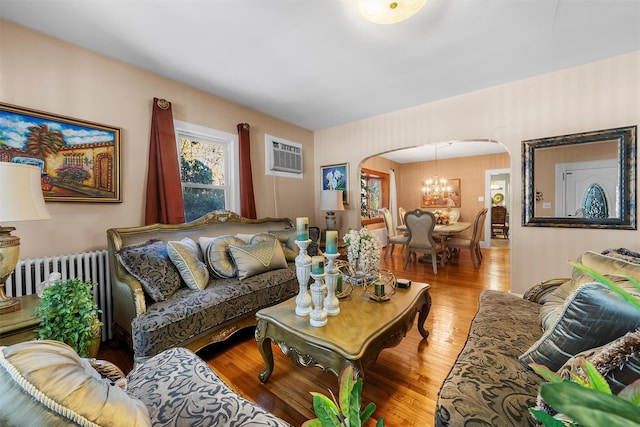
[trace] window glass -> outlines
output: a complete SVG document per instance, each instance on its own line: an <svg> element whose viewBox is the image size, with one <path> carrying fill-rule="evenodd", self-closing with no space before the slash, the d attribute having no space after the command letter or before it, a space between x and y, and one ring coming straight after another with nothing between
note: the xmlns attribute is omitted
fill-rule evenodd
<svg viewBox="0 0 640 427"><path fill-rule="evenodd" d="M235 212L239 211L237 165L237 136L206 128L182 122L176 122L176 133L186 221L192 221L215 210L227 209Z"/></svg>

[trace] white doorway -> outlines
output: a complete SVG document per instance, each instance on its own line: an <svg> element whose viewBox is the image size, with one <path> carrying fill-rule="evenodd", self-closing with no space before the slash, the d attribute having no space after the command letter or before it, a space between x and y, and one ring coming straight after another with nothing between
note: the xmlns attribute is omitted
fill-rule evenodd
<svg viewBox="0 0 640 427"><path fill-rule="evenodd" d="M497 204L504 205L507 209L507 221L511 222L513 219L511 215L511 169L493 169L489 170L485 170L485 206L488 210L484 226L484 239L480 243L483 248L491 248L491 208L494 203L494 199Z"/></svg>
<svg viewBox="0 0 640 427"><path fill-rule="evenodd" d="M585 198L589 190L596 184L603 193L603 201L606 205L607 217L620 218L619 207L616 202L618 198L618 167L616 159L606 160L556 164L556 206L555 213L556 217L585 216L584 207Z"/></svg>

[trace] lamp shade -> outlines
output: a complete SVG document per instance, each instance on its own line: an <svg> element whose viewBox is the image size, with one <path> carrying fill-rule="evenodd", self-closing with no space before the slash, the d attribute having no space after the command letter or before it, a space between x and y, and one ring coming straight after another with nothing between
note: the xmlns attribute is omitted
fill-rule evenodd
<svg viewBox="0 0 640 427"><path fill-rule="evenodd" d="M416 13L426 4L427 0L358 0L358 7L361 14L365 19L373 23L380 24L392 24L403 21Z"/></svg>
<svg viewBox="0 0 640 427"><path fill-rule="evenodd" d="M343 190L322 190L320 199L319 210L332 212L337 211L344 211L343 198Z"/></svg>
<svg viewBox="0 0 640 427"><path fill-rule="evenodd" d="M46 208L41 187L41 170L36 166L23 164L4 162L0 162L0 221L5 222L48 219L50 216Z"/></svg>

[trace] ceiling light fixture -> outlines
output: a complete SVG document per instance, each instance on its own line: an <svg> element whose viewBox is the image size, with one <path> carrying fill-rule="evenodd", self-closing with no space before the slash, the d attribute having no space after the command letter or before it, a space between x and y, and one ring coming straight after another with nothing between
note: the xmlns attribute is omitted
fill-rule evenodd
<svg viewBox="0 0 640 427"><path fill-rule="evenodd" d="M400 22L412 16L416 13L426 4L427 0L358 0L358 7L360 12L367 21L378 24L392 24Z"/></svg>
<svg viewBox="0 0 640 427"><path fill-rule="evenodd" d="M437 146L438 145L434 144L435 156L435 169L436 173L433 179L427 179L423 188L423 195L435 200L440 199L445 200L448 196L451 191L451 187L447 185L447 180L438 178L437 153Z"/></svg>

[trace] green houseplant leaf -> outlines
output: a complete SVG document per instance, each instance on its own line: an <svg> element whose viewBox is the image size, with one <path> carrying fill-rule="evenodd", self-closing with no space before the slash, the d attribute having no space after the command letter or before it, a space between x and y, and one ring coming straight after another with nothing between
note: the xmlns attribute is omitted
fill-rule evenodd
<svg viewBox="0 0 640 427"><path fill-rule="evenodd" d="M376 408L375 404L369 403L361 413L360 413L363 384L362 379L355 376L352 366L348 365L340 375L339 404L330 390L331 398L316 392L312 392L314 411L317 418L304 422L302 427L361 427L371 416ZM376 427L384 427L384 419L381 417L376 423Z"/></svg>
<svg viewBox="0 0 640 427"><path fill-rule="evenodd" d="M590 389L570 381L566 381L562 383L547 383L542 385L540 391L541 396L556 410L566 415L583 427L596 426L623 426L640 425L640 410L629 402L616 396Z"/></svg>

